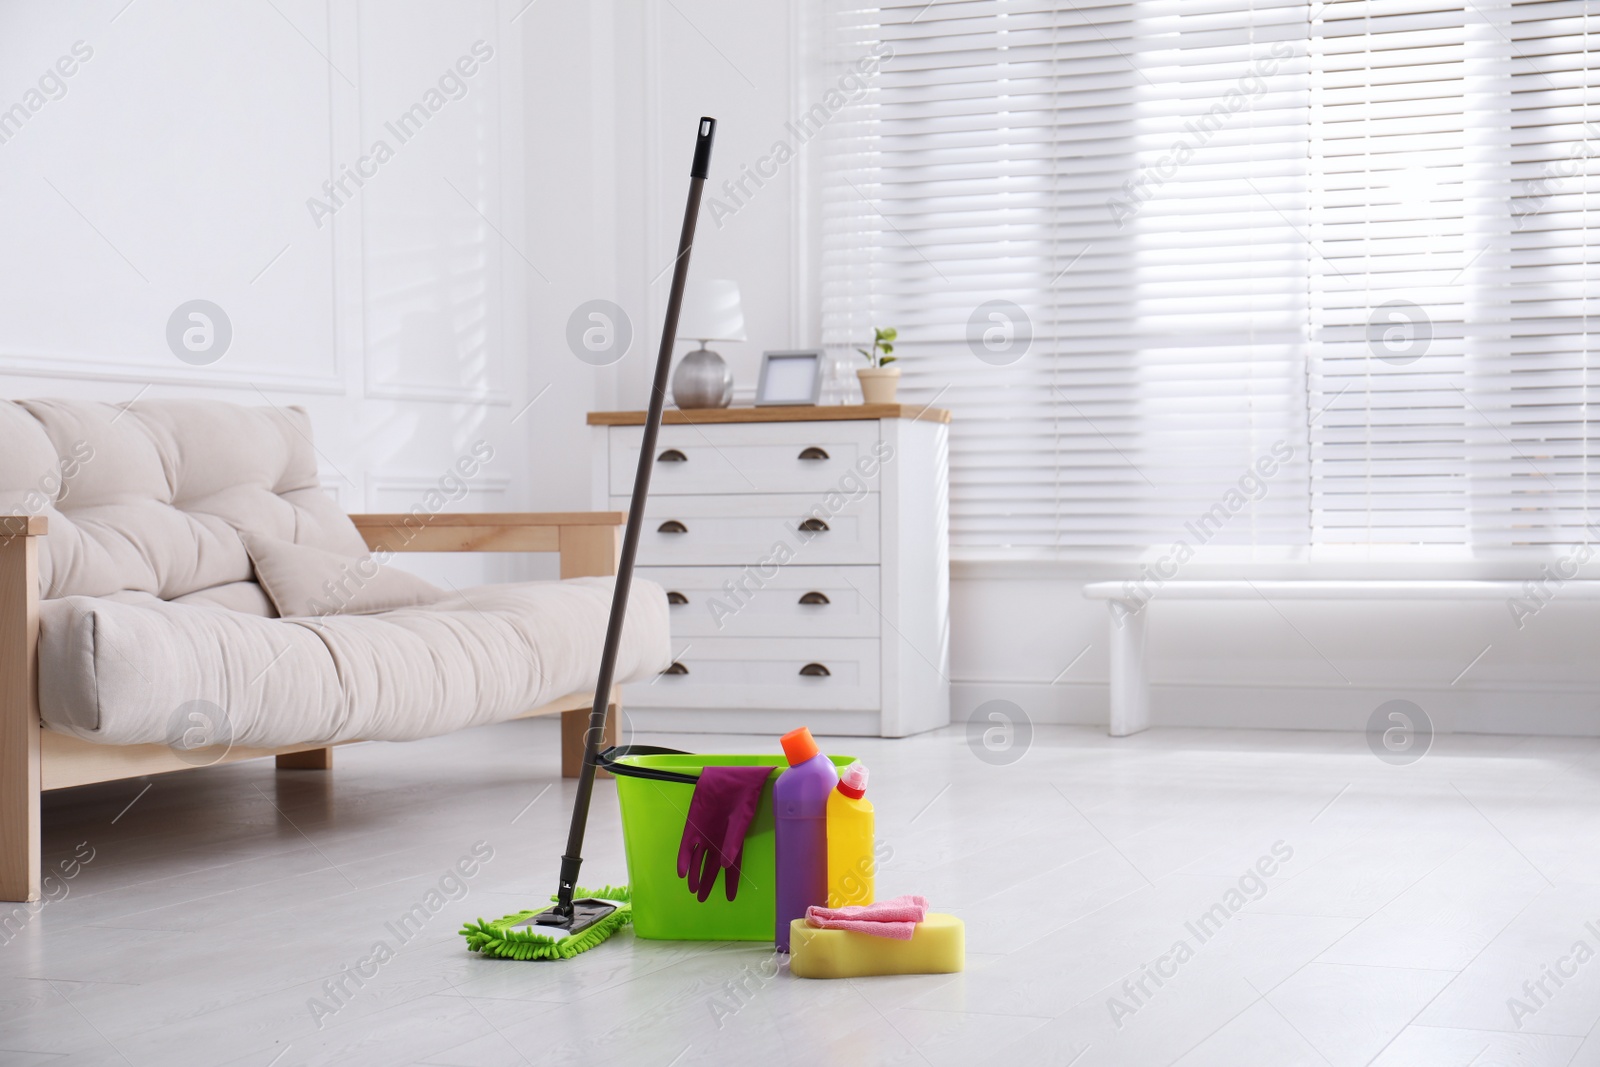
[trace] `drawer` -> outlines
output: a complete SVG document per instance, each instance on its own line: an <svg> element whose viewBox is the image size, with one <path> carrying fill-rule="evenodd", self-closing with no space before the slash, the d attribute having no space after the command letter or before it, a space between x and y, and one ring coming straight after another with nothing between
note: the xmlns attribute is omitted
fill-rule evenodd
<svg viewBox="0 0 1600 1067"><path fill-rule="evenodd" d="M640 567L639 576L655 581L668 590L670 605L671 631L677 644L694 637L879 637L880 629L879 568L794 565L763 569L756 567Z"/></svg>
<svg viewBox="0 0 1600 1067"><path fill-rule="evenodd" d="M833 497L830 504L812 494L753 494L737 496L696 496L656 497L652 492L645 509L646 521L641 535L638 562L646 566L756 565L771 561L799 565L877 564L879 551L879 497L865 491L853 499ZM628 497L611 497L611 508L626 511L629 505ZM806 521L819 523L826 528L813 531L799 529Z"/></svg>
<svg viewBox="0 0 1600 1067"><path fill-rule="evenodd" d="M871 638L750 638L716 637L674 639L675 661L686 673L665 673L648 682L627 687L623 706L637 708L787 709L874 710L880 706L879 641Z"/></svg>
<svg viewBox="0 0 1600 1067"><path fill-rule="evenodd" d="M846 494L877 488L881 449L878 422L872 421L725 424L701 426L677 425L661 427L651 485L652 495L807 492L819 495L836 489ZM642 427L613 427L609 432L609 491L616 496L630 494L636 472Z"/></svg>

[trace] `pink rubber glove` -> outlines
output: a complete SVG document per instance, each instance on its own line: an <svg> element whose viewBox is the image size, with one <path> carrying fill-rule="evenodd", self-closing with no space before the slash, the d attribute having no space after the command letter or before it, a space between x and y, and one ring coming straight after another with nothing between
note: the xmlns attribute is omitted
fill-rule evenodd
<svg viewBox="0 0 1600 1067"><path fill-rule="evenodd" d="M686 877L689 890L703 903L708 899L719 870L727 871L724 879L726 899L733 902L737 893L745 836L759 804L763 788L773 770L765 766L707 766L701 772L693 794L679 851L677 869L680 877Z"/></svg>

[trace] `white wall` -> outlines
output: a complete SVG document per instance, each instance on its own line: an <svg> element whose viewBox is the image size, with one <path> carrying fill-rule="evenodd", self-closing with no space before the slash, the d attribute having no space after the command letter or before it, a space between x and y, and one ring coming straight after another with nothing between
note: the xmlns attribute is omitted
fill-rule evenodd
<svg viewBox="0 0 1600 1067"><path fill-rule="evenodd" d="M1363 730L1376 707L1398 697L1418 704L1440 732L1534 732L1593 735L1599 733L1600 664L1593 652L1597 607L1560 598L1560 593L1520 628L1505 602L1425 603L1155 602L1146 635L1153 685L1153 721L1159 725L1214 725ZM954 706L959 714L995 697L1014 701L1036 722L1104 723L1107 717L1108 629L1105 605L1081 599L1084 582L1114 577L1063 565L957 564L952 585Z"/></svg>
<svg viewBox="0 0 1600 1067"><path fill-rule="evenodd" d="M738 178L742 164L754 164L784 132L796 95L800 51L796 33L802 0L698 0L669 4L651 0L628 5L629 17L618 21L617 54L619 225L617 248L624 307L643 317L648 344L627 359L618 403L637 408L645 404L679 234L698 117L708 115L719 119L711 179L706 186L691 267L695 278L731 278L740 284L748 341L714 343L733 369L738 399L753 397L762 350L800 346L810 339L802 293L807 268L799 241L799 166L786 166L759 187L748 181L737 205L721 185ZM735 209L731 215L713 210L713 198ZM695 347L693 342L677 342L677 353Z"/></svg>
<svg viewBox="0 0 1600 1067"><path fill-rule="evenodd" d="M404 510L420 499L476 439L488 439L498 453L453 510L587 507L585 412L594 406L596 373L568 353L562 340L566 311L581 296L615 285L610 5L525 5L526 0L277 0L276 5L107 0L79 5L7 4L0 13L0 105L23 104L0 143L0 281L7 311L0 325L0 395L98 398L209 396L247 404L305 405L314 418L325 483L349 510ZM212 365L185 364L169 350L165 327L174 307L197 297L216 302L232 322L232 346ZM415 569L458 582L554 573L552 561L503 556L413 559ZM334 205L322 183L366 156L369 178ZM419 102L429 116L403 138L388 126ZM76 47L85 58L59 86L47 73ZM393 156L376 163L378 140ZM336 211L310 210L311 197Z"/></svg>

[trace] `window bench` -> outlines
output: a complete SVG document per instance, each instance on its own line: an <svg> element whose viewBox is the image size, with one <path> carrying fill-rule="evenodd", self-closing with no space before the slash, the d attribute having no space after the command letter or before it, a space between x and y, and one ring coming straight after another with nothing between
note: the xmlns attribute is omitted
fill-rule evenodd
<svg viewBox="0 0 1600 1067"><path fill-rule="evenodd" d="M1166 582L1148 595L1126 582L1093 582L1084 587L1085 598L1107 601L1109 613L1110 659L1110 735L1125 736L1142 731L1150 726L1149 684L1146 661L1145 634L1148 608L1154 600L1290 600L1453 601L1476 600L1509 600L1527 597L1524 581L1517 580L1183 580ZM1600 580L1567 580L1560 587L1561 598L1600 600Z"/></svg>

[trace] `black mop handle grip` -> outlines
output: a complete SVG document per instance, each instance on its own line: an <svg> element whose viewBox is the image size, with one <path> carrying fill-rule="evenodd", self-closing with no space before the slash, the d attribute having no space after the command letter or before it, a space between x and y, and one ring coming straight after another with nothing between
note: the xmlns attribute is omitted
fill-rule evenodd
<svg viewBox="0 0 1600 1067"><path fill-rule="evenodd" d="M705 180L708 176L709 165L716 124L716 119L708 117L701 117L691 170L691 177Z"/></svg>

